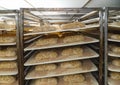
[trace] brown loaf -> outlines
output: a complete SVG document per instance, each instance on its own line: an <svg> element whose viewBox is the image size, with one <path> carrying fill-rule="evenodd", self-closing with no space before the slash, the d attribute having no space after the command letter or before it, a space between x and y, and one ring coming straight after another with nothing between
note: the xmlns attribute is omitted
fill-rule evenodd
<svg viewBox="0 0 120 85"><path fill-rule="evenodd" d="M66 36L63 38L63 42L66 43L81 42L84 41L84 36L82 35L69 35L71 36Z"/></svg>
<svg viewBox="0 0 120 85"><path fill-rule="evenodd" d="M116 66L120 66L120 59L116 59L112 61L112 64Z"/></svg>
<svg viewBox="0 0 120 85"><path fill-rule="evenodd" d="M17 63L12 61L7 61L9 62L5 61L7 62L0 62L0 69L10 69L17 68Z"/></svg>
<svg viewBox="0 0 120 85"><path fill-rule="evenodd" d="M44 79L39 79L35 80L35 85L57 85L57 79L55 78L46 78Z"/></svg>
<svg viewBox="0 0 120 85"><path fill-rule="evenodd" d="M74 55L81 56L83 55L83 49L79 47L68 47L70 48L66 48L62 51L61 55L62 53L62 56L66 56L66 57Z"/></svg>
<svg viewBox="0 0 120 85"><path fill-rule="evenodd" d="M0 57L11 57L16 56L16 53L15 48L9 48L9 47L5 49L1 49L0 52Z"/></svg>
<svg viewBox="0 0 120 85"><path fill-rule="evenodd" d="M85 27L85 24L80 22L72 22L74 23L70 23L61 25L62 30L63 29L67 29L76 28Z"/></svg>
<svg viewBox="0 0 120 85"><path fill-rule="evenodd" d="M56 58L58 55L55 51L40 51L35 57L35 59L36 61L48 59Z"/></svg>
<svg viewBox="0 0 120 85"><path fill-rule="evenodd" d="M36 43L36 45L40 46L47 45L53 45L57 43L58 38L47 38L45 39L39 39Z"/></svg>
<svg viewBox="0 0 120 85"><path fill-rule="evenodd" d="M69 69L78 68L82 67L82 63L79 61L67 61L69 62L64 62L60 63L60 67L65 69Z"/></svg>
<svg viewBox="0 0 120 85"><path fill-rule="evenodd" d="M45 65L41 65L35 66L35 71L51 71L56 69L57 67L57 65L55 64L43 64Z"/></svg>
<svg viewBox="0 0 120 85"><path fill-rule="evenodd" d="M111 72L110 75L111 78L116 80L120 80L120 73L115 72Z"/></svg>
<svg viewBox="0 0 120 85"><path fill-rule="evenodd" d="M63 80L66 82L75 83L79 83L85 81L85 77L81 74L77 74L73 75L68 75L63 77Z"/></svg>
<svg viewBox="0 0 120 85"><path fill-rule="evenodd" d="M0 76L0 83L4 84L8 84L6 85L14 83L16 81L15 78L16 77L10 76Z"/></svg>

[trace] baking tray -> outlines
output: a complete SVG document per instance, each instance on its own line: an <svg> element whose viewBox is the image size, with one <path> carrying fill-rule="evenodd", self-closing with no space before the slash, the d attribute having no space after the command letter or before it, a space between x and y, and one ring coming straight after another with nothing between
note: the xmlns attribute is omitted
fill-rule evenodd
<svg viewBox="0 0 120 85"><path fill-rule="evenodd" d="M12 61L17 59L17 56L7 56L3 58L0 57L0 61Z"/></svg>
<svg viewBox="0 0 120 85"><path fill-rule="evenodd" d="M110 61L108 68L109 71L118 72L120 72L120 66L117 66L113 65Z"/></svg>
<svg viewBox="0 0 120 85"><path fill-rule="evenodd" d="M32 35L41 34L45 34L52 33L61 32L72 31L76 31L88 29L91 29L100 27L100 25L98 24L96 25L87 25L84 27L78 28L74 28L63 30L57 30L53 31L41 32L37 32L25 33L24 36Z"/></svg>
<svg viewBox="0 0 120 85"><path fill-rule="evenodd" d="M108 25L108 27L115 28L120 28L120 26L118 25Z"/></svg>
<svg viewBox="0 0 120 85"><path fill-rule="evenodd" d="M10 84L6 84L0 83L0 85L19 85L18 82L18 81L13 82L15 83Z"/></svg>
<svg viewBox="0 0 120 85"><path fill-rule="evenodd" d="M0 75L14 75L18 74L18 69L16 68L12 68L14 69L0 69Z"/></svg>
<svg viewBox="0 0 120 85"><path fill-rule="evenodd" d="M120 85L120 80L116 80L114 79L108 78L108 85Z"/></svg>
<svg viewBox="0 0 120 85"><path fill-rule="evenodd" d="M33 70L29 72L25 78L26 80L35 79L41 78L52 77L62 76L67 75L80 73L84 73L96 71L98 70L96 66L89 60L84 60L82 63L83 67L82 65L82 68L80 68L74 69L76 68L72 69L62 69L58 66L59 67L55 70L50 72L51 71L47 72L38 72L33 69Z"/></svg>
<svg viewBox="0 0 120 85"><path fill-rule="evenodd" d="M120 42L120 40L110 39L107 40L109 41L116 42Z"/></svg>
<svg viewBox="0 0 120 85"><path fill-rule="evenodd" d="M5 46L8 45L6 46L16 45L16 42L12 42L14 43L0 43L0 46Z"/></svg>
<svg viewBox="0 0 120 85"><path fill-rule="evenodd" d="M120 57L120 54L113 53L112 51L109 51L108 55L114 57Z"/></svg>
<svg viewBox="0 0 120 85"><path fill-rule="evenodd" d="M63 47L67 46L80 45L86 44L99 42L99 40L91 37L85 36L85 40L81 42L80 40L80 42L68 43L67 44L63 43L58 43L53 45L45 46L36 46L35 43L36 42L34 42L24 49L24 51L35 50L36 50L40 49L38 50L43 49L52 48Z"/></svg>
<svg viewBox="0 0 120 85"><path fill-rule="evenodd" d="M83 82L78 84L76 83L73 85L98 85L98 83L96 79L95 79L91 73L88 73L84 74L86 81ZM61 78L63 77L59 77L58 84L56 85L66 85L68 83L66 82ZM34 79L30 85L35 85Z"/></svg>
<svg viewBox="0 0 120 85"><path fill-rule="evenodd" d="M17 29L15 28L3 28L5 29L1 28L0 27L0 31L11 31Z"/></svg>
<svg viewBox="0 0 120 85"><path fill-rule="evenodd" d="M74 55L69 57L65 57L61 55L61 51L65 48L61 49L63 48L59 49L54 50L58 53L58 57L57 58L49 59L38 61L35 60L35 55L39 52L37 52L26 61L28 62L25 62L24 66L29 66L41 64L55 63L69 61L73 60L77 60L91 58L99 57L99 55L94 51L90 48L85 46L82 46L84 47L80 47L83 48L83 56L79 56L75 55L74 57Z"/></svg>

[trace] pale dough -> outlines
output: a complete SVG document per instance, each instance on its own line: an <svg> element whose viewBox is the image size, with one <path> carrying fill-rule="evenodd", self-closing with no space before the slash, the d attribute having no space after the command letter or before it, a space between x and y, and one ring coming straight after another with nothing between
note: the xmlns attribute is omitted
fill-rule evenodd
<svg viewBox="0 0 120 85"><path fill-rule="evenodd" d="M111 39L120 40L120 34L112 34L110 37Z"/></svg>
<svg viewBox="0 0 120 85"><path fill-rule="evenodd" d="M70 48L66 48L62 51L61 55L64 56L68 57L73 55L78 56L82 56L83 54L83 48L77 47L68 47Z"/></svg>
<svg viewBox="0 0 120 85"><path fill-rule="evenodd" d="M115 53L120 54L120 47L118 46L112 46L110 47L112 52Z"/></svg>
<svg viewBox="0 0 120 85"><path fill-rule="evenodd" d="M56 69L57 67L57 65L55 64L45 64L41 65L35 66L35 71L51 71Z"/></svg>
<svg viewBox="0 0 120 85"><path fill-rule="evenodd" d="M85 79L84 75L80 74L76 74L72 75L68 75L63 77L63 80L66 82L77 83L85 81Z"/></svg>
<svg viewBox="0 0 120 85"><path fill-rule="evenodd" d="M116 66L120 66L120 59L116 59L112 61L112 64Z"/></svg>
<svg viewBox="0 0 120 85"><path fill-rule="evenodd" d="M64 62L60 63L60 67L65 69L69 69L78 68L82 67L82 63L79 61L66 61L68 62Z"/></svg>
<svg viewBox="0 0 120 85"><path fill-rule="evenodd" d="M63 42L66 43L81 42L84 41L84 36L82 35L69 35L71 36L66 36L63 38Z"/></svg>
<svg viewBox="0 0 120 85"><path fill-rule="evenodd" d="M110 75L111 78L116 80L120 80L120 73L115 72L111 72Z"/></svg>
<svg viewBox="0 0 120 85"><path fill-rule="evenodd" d="M40 51L37 55L36 53L35 60L38 61L48 59L56 58L58 56L57 52L51 50L49 51Z"/></svg>
<svg viewBox="0 0 120 85"><path fill-rule="evenodd" d="M0 76L0 83L7 84L11 84L15 82L16 81L15 77L11 76Z"/></svg>
<svg viewBox="0 0 120 85"><path fill-rule="evenodd" d="M35 80L35 85L57 85L57 83L58 83L56 78L45 78L43 79L39 79Z"/></svg>

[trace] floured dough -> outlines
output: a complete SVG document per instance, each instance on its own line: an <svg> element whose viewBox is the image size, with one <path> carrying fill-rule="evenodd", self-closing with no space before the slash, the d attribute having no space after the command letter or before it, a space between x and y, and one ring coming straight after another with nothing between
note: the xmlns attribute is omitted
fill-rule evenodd
<svg viewBox="0 0 120 85"><path fill-rule="evenodd" d="M68 47L70 48L66 48L62 51L61 55L62 53L62 56L66 56L66 57L74 55L81 56L83 55L83 49L79 47Z"/></svg>
<svg viewBox="0 0 120 85"><path fill-rule="evenodd" d="M84 41L84 36L82 35L69 35L71 36L66 36L63 38L63 42L66 43L79 42Z"/></svg>
<svg viewBox="0 0 120 85"><path fill-rule="evenodd" d="M110 37L111 39L120 40L120 34L112 34Z"/></svg>
<svg viewBox="0 0 120 85"><path fill-rule="evenodd" d="M85 81L85 77L81 74L76 74L74 75L68 75L63 77L63 80L66 82L77 83Z"/></svg>
<svg viewBox="0 0 120 85"><path fill-rule="evenodd" d="M120 47L116 46L112 46L110 47L112 52L115 53L120 54Z"/></svg>
<svg viewBox="0 0 120 85"><path fill-rule="evenodd" d="M45 45L53 45L57 43L58 38L48 38L46 39L39 39L36 43L36 45L40 46Z"/></svg>
<svg viewBox="0 0 120 85"><path fill-rule="evenodd" d="M57 79L55 78L45 78L43 79L39 79L35 80L35 85L57 85Z"/></svg>
<svg viewBox="0 0 120 85"><path fill-rule="evenodd" d="M16 56L16 53L15 48L9 48L9 47L5 49L0 49L0 57L2 58L7 57L11 57Z"/></svg>
<svg viewBox="0 0 120 85"><path fill-rule="evenodd" d="M57 67L57 65L55 64L45 64L41 65L35 66L35 71L51 71L56 69Z"/></svg>
<svg viewBox="0 0 120 85"><path fill-rule="evenodd" d="M85 27L85 24L80 22L72 22L74 23L62 24L61 27L63 29L67 29L76 28Z"/></svg>
<svg viewBox="0 0 120 85"><path fill-rule="evenodd" d="M69 69L78 68L82 67L82 63L79 61L67 61L69 62L64 62L60 63L60 67L65 69Z"/></svg>
<svg viewBox="0 0 120 85"><path fill-rule="evenodd" d="M8 43L15 42L16 41L16 37L10 36L0 36L0 43Z"/></svg>
<svg viewBox="0 0 120 85"><path fill-rule="evenodd" d="M0 83L7 84L11 84L15 82L16 81L15 77L11 76L0 76Z"/></svg>
<svg viewBox="0 0 120 85"><path fill-rule="evenodd" d="M40 51L35 57L35 59L36 61L48 59L56 58L58 55L55 51L50 51L52 50L48 51Z"/></svg>
<svg viewBox="0 0 120 85"><path fill-rule="evenodd" d="M4 62L0 62L0 69L10 69L17 68L17 63L12 61L6 62L8 61Z"/></svg>
<svg viewBox="0 0 120 85"><path fill-rule="evenodd" d="M116 66L120 66L120 59L116 59L112 61L112 64Z"/></svg>
<svg viewBox="0 0 120 85"><path fill-rule="evenodd" d="M120 73L115 72L111 72L110 75L111 78L116 80L120 80Z"/></svg>

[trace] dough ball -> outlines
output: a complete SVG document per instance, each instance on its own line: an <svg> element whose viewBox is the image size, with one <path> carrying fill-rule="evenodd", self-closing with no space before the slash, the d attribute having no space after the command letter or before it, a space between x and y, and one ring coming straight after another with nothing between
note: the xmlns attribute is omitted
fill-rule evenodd
<svg viewBox="0 0 120 85"><path fill-rule="evenodd" d="M68 75L63 77L63 80L66 82L77 83L85 81L85 77L81 74L76 74L74 75Z"/></svg>
<svg viewBox="0 0 120 85"><path fill-rule="evenodd" d="M10 84L15 82L16 81L15 77L11 76L0 76L0 83L6 84Z"/></svg>
<svg viewBox="0 0 120 85"><path fill-rule="evenodd" d="M67 69L80 68L82 65L83 64L79 61L67 61L69 62L64 62L60 63L60 67L66 69Z"/></svg>
<svg viewBox="0 0 120 85"><path fill-rule="evenodd" d="M36 45L40 46L45 45L53 45L57 43L58 38L48 38L46 39L39 39L36 43Z"/></svg>
<svg viewBox="0 0 120 85"><path fill-rule="evenodd" d="M120 73L115 72L111 72L110 75L111 78L116 80L120 80Z"/></svg>
<svg viewBox="0 0 120 85"><path fill-rule="evenodd" d="M116 59L112 61L112 64L116 66L120 66L120 59Z"/></svg>
<svg viewBox="0 0 120 85"><path fill-rule="evenodd" d="M85 24L80 22L74 22L72 23L62 24L61 27L63 29L69 29L74 28L85 27Z"/></svg>
<svg viewBox="0 0 120 85"><path fill-rule="evenodd" d="M68 47L70 48L66 48L62 51L61 55L62 53L62 56L68 56L66 57L74 55L81 56L83 55L83 49L79 47Z"/></svg>
<svg viewBox="0 0 120 85"><path fill-rule="evenodd" d="M10 62L0 62L0 69L10 69L17 68L17 63L12 61L8 61Z"/></svg>
<svg viewBox="0 0 120 85"><path fill-rule="evenodd" d="M35 66L35 71L51 71L56 69L57 67L57 65L55 64L43 64L45 65L41 65Z"/></svg>
<svg viewBox="0 0 120 85"><path fill-rule="evenodd" d="M35 80L35 85L57 85L57 79L55 78L45 78L43 79L39 79Z"/></svg>
<svg viewBox="0 0 120 85"><path fill-rule="evenodd" d="M63 39L64 44L65 43L69 43L78 42L84 41L84 36L82 35L73 35L69 36L65 36Z"/></svg>
<svg viewBox="0 0 120 85"><path fill-rule="evenodd" d="M112 34L110 38L112 39L119 40L120 39L120 35L118 34Z"/></svg>
<svg viewBox="0 0 120 85"><path fill-rule="evenodd" d="M35 57L35 59L36 61L41 60L50 59L55 58L59 55L54 51L40 51Z"/></svg>

